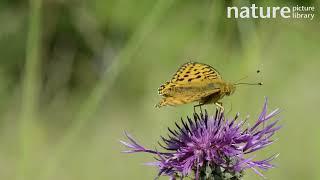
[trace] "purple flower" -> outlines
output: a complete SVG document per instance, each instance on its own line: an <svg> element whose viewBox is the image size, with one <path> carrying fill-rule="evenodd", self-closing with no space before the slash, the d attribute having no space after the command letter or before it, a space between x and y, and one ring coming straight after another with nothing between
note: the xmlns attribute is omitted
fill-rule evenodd
<svg viewBox="0 0 320 180"><path fill-rule="evenodd" d="M181 120L181 124L175 123L177 130L168 129L170 133L167 138L161 137L163 142L160 146L165 149L164 152L148 149L138 144L129 134L125 133L129 142L120 141L130 150L123 151L127 153L144 152L155 155L156 161L151 163L146 164L159 167L158 177L162 175L170 176L172 179L188 177L196 179L207 179L212 176L215 179L241 179L244 169L252 169L261 176L263 176L258 170L266 170L275 166L269 163L278 155L274 155L264 160L255 160L255 156L249 154L268 146L273 143L271 136L281 127L277 125L278 119L272 120L279 112L278 108L270 113L267 113L267 100L259 117L253 126L249 127L246 123L246 120L238 120L239 113L234 118L230 119L226 118L224 113L217 110L215 116L208 117L207 112L203 113L193 113L193 119L187 117L187 120Z"/></svg>

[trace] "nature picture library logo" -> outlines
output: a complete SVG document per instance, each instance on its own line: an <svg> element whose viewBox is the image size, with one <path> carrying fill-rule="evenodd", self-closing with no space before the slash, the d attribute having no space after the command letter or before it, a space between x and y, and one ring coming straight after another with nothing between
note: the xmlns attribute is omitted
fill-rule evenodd
<svg viewBox="0 0 320 180"><path fill-rule="evenodd" d="M261 18L265 19L276 18L280 17L281 18L285 18L304 19L313 20L315 16L315 11L316 11L314 6L302 6L298 5L290 7L286 6L282 7L259 7L255 5L257 4L251 4L251 6L235 7L236 6L231 7L227 7L227 18L239 18L243 19L248 18Z"/></svg>

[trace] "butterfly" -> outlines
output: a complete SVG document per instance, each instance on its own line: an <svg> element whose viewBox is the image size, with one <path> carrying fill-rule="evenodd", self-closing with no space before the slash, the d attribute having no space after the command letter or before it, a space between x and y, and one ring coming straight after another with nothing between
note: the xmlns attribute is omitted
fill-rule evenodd
<svg viewBox="0 0 320 180"><path fill-rule="evenodd" d="M257 85L257 84L243 83L232 83L224 81L218 71L209 65L201 63L195 62L189 62L182 65L174 75L172 79L159 87L158 92L163 97L161 101L155 107L169 106L168 105L172 106L194 102L198 102L199 104L193 107L209 104L214 104L219 107L223 111L224 109L220 101L224 96L228 96L232 95L235 91L236 85L241 84ZM257 83L260 85L263 83Z"/></svg>

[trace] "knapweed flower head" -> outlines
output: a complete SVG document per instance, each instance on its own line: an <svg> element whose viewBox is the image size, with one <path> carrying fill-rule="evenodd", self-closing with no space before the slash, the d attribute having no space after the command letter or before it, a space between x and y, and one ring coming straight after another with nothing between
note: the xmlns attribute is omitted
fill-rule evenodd
<svg viewBox="0 0 320 180"><path fill-rule="evenodd" d="M272 120L279 112L278 108L270 113L267 113L267 100L260 115L254 124L250 128L246 120L238 120L239 114L230 119L225 117L224 113L217 110L214 116L210 117L206 113L194 113L192 119L188 117L186 121L181 119L181 123L175 123L177 130L168 129L170 133L167 138L161 137L163 142L159 144L164 148L164 152L146 148L137 143L133 137L126 133L129 142L121 141L129 150L123 152L131 153L142 152L154 154L156 161L146 164L157 166L159 169L158 177L162 175L170 176L172 179L190 177L197 180L202 179L225 179L236 180L241 178L245 169L252 169L258 174L263 177L259 170L266 170L275 166L269 163L277 156L276 154L264 160L256 160L255 156L250 154L256 151L266 147L274 142L271 138L274 133L281 127L277 125L278 119Z"/></svg>

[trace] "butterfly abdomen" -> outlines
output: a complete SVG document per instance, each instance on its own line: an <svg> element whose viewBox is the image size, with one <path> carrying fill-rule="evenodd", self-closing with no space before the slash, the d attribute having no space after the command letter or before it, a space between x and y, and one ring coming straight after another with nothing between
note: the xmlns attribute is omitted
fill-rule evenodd
<svg viewBox="0 0 320 180"><path fill-rule="evenodd" d="M182 98L170 97L166 97L164 98L155 106L159 108L163 106L169 106L178 105L185 104L189 102L191 102L186 98Z"/></svg>

